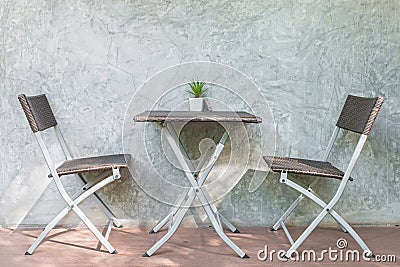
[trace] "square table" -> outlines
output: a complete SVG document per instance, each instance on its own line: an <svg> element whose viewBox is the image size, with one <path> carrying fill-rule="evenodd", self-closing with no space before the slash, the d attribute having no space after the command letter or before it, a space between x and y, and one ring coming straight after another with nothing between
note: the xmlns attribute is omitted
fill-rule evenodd
<svg viewBox="0 0 400 267"><path fill-rule="evenodd" d="M189 167L187 162L178 143L179 139L172 125L173 122L196 122L200 123L204 122L255 123L261 123L262 119L252 114L241 111L146 111L133 117L135 122L158 122L166 129L165 136L181 167L191 171L184 174L190 183L191 187L184 192L177 201L178 205L149 232L155 233L168 222L170 222L168 232L142 256L148 257L152 255L164 244L169 240L176 231L190 207L195 198L198 198L213 226L220 238L242 258L248 258L248 255L243 252L232 240L227 237L222 228L222 222L233 232L239 233L238 229L223 216L218 211L209 194L203 185L224 147L228 137L228 131L224 128L224 133L209 160L209 161L199 177L200 171L206 161L206 152L202 157L198 165L195 169Z"/></svg>

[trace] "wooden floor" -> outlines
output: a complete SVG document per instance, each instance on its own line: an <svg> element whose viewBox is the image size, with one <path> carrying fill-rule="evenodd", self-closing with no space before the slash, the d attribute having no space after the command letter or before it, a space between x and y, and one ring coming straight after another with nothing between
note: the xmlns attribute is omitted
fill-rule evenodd
<svg viewBox="0 0 400 267"><path fill-rule="evenodd" d="M365 227L356 229L376 255L395 255L397 263L367 262L363 261L357 262L334 261L330 260L327 254L322 262L281 262L274 253L273 261L269 258L264 261L259 260L257 254L267 246L269 254L271 250L288 249L289 244L282 230L271 232L266 228L241 228L241 233L227 233L230 238L249 255L250 259L241 259L221 240L212 228L180 228L172 238L151 257L146 258L141 255L164 234L165 230L155 234L148 234L148 229L113 229L109 240L117 250L119 254L109 254L102 247L101 251L97 250L98 243L91 233L84 228L74 229L54 229L33 255L24 256L25 251L42 230L26 230L0 229L0 266L209 266L284 266L288 265L305 266L324 264L330 266L399 266L400 258L400 227ZM322 250L331 248L339 250L336 243L339 238L344 238L349 244L343 251L356 249L360 249L348 234L342 232L337 228L318 228L300 248L299 252L308 249L314 249L319 256ZM294 237L298 237L303 229L297 228L291 228Z"/></svg>

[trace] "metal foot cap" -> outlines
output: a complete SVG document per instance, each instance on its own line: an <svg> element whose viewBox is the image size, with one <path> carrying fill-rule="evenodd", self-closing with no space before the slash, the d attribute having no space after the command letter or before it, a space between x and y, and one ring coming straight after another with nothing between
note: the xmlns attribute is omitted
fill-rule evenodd
<svg viewBox="0 0 400 267"><path fill-rule="evenodd" d="M149 234L153 234L156 233L153 229L149 232Z"/></svg>
<svg viewBox="0 0 400 267"><path fill-rule="evenodd" d="M118 254L117 250L113 250L115 251L111 252L111 254Z"/></svg>
<svg viewBox="0 0 400 267"><path fill-rule="evenodd" d="M240 233L240 232L237 228L234 232L233 230L233 233Z"/></svg>
<svg viewBox="0 0 400 267"><path fill-rule="evenodd" d="M147 254L147 252L143 254L142 257L149 257L151 256Z"/></svg>
<svg viewBox="0 0 400 267"><path fill-rule="evenodd" d="M26 250L25 255L33 255L27 251Z"/></svg>
<svg viewBox="0 0 400 267"><path fill-rule="evenodd" d="M243 259L250 258L247 254L243 254L245 255L241 258Z"/></svg>

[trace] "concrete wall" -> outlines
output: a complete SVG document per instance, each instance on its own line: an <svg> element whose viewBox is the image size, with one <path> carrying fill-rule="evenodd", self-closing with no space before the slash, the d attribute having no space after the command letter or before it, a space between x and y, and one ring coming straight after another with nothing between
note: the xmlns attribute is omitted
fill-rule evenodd
<svg viewBox="0 0 400 267"><path fill-rule="evenodd" d="M349 93L366 96L384 95L386 101L353 174L355 181L348 186L342 200L335 208L352 223L386 225L400 222L400 105L400 66L400 2L396 0L326 1L296 0L246 1L14 1L5 0L0 5L0 83L1 89L0 122L0 226L37 226L45 224L64 204L51 180L47 178L48 171L37 144L29 129L16 97L21 93L32 94L47 93L71 150L78 156L123 152L122 131L125 112L132 96L141 84L152 75L165 68L179 63L199 60L223 63L233 67L249 76L261 89L272 110L276 125L276 154L315 158L321 158L345 97ZM270 174L259 189L251 194L247 189L250 182L250 175L243 177L235 187L219 204L223 213L237 225L270 226L296 196L295 192L281 185L277 175ZM150 197L139 188L131 176L112 185L100 192L103 198L128 225L145 227L156 221L171 208ZM337 167L343 168L357 140L354 134L344 134L340 139L331 156ZM289 219L289 224L307 224L319 210L310 202L304 201L297 212ZM91 200L83 206L98 225L104 223L104 218ZM337 181L323 181L317 186L326 200L333 193ZM77 189L74 177L65 180L68 190ZM70 216L61 223L74 226L78 221L75 216ZM192 226L193 221L190 216L185 223ZM323 222L330 225L330 219Z"/></svg>

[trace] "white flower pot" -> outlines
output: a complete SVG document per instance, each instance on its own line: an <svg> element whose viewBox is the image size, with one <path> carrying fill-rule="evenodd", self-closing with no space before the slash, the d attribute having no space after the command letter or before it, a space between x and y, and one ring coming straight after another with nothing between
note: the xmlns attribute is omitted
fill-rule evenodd
<svg viewBox="0 0 400 267"><path fill-rule="evenodd" d="M202 98L189 98L189 110L192 111L203 111L204 105L204 99Z"/></svg>

